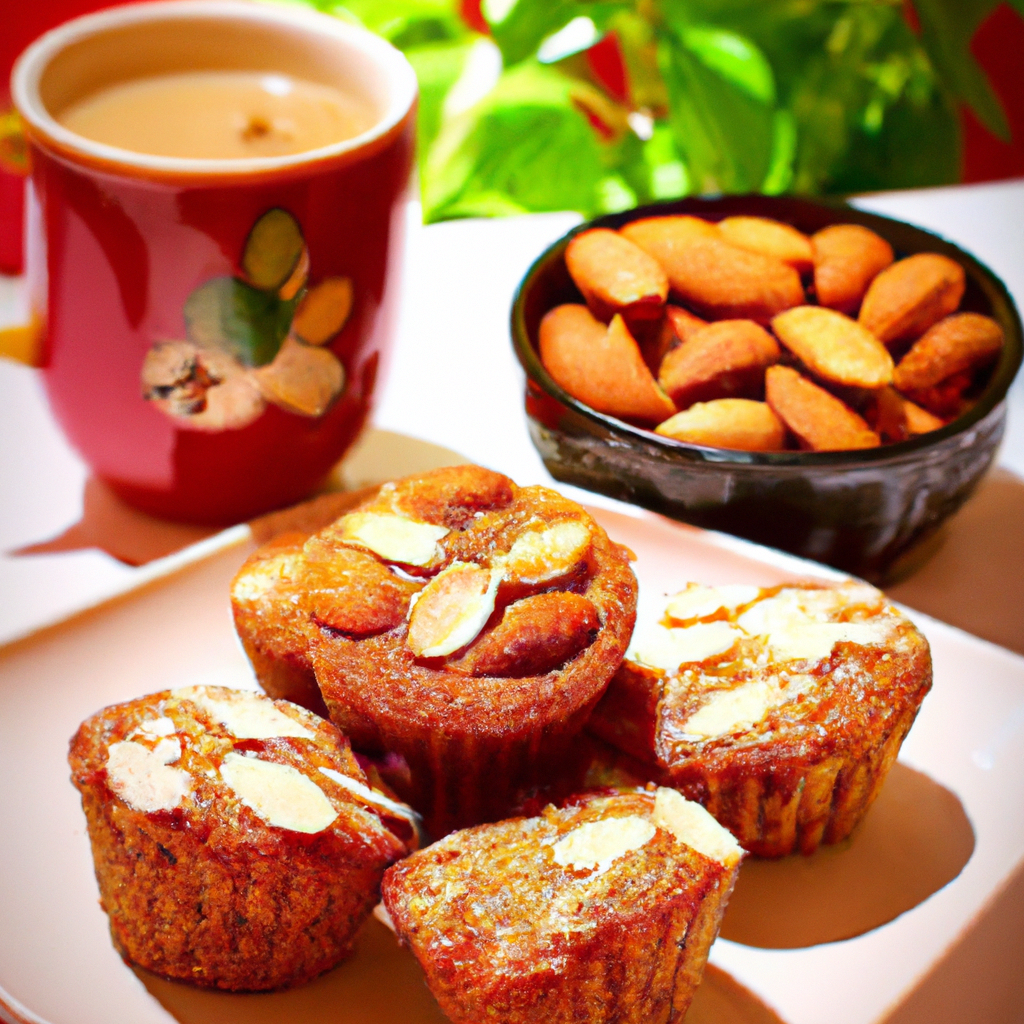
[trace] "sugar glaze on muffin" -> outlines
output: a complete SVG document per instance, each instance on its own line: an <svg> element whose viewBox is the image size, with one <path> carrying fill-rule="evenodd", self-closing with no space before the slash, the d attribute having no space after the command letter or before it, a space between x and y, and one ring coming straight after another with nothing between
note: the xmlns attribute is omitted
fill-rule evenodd
<svg viewBox="0 0 1024 1024"><path fill-rule="evenodd" d="M592 731L649 765L651 776L699 801L752 852L767 856L813 851L821 842L834 843L847 836L874 800L932 682L928 643L916 628L873 587L852 581L831 586L807 583L765 588L741 585L710 587L692 583L668 600L662 619L639 625L624 662L589 724Z"/></svg>

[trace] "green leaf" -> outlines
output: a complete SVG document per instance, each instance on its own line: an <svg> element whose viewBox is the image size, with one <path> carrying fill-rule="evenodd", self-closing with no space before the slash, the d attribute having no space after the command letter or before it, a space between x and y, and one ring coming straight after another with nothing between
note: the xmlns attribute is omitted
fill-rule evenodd
<svg viewBox="0 0 1024 1024"><path fill-rule="evenodd" d="M468 56L474 44L472 40L440 43L412 48L406 51L406 55L415 70L419 86L419 102L417 128L417 146L421 162L439 132L443 121L443 104L449 92L464 70Z"/></svg>
<svg viewBox="0 0 1024 1024"><path fill-rule="evenodd" d="M493 194L499 194L523 210L544 211L575 209L587 215L596 211L598 182L607 175L596 134L571 100L571 82L553 69L530 63L508 71L493 91L471 111L446 123L427 156L423 195L426 221L442 219L452 210L493 204Z"/></svg>
<svg viewBox="0 0 1024 1024"><path fill-rule="evenodd" d="M274 208L263 214L253 226L245 243L242 259L242 266L251 284L258 288L275 291L288 280L299 261L303 250L304 242L300 227L294 217L284 209Z"/></svg>
<svg viewBox="0 0 1024 1024"><path fill-rule="evenodd" d="M501 50L504 63L509 67L534 56L542 43L577 18L590 18L599 34L604 34L611 18L632 8L632 4L619 0L598 0L592 3L582 3L577 0L516 0L509 8L507 0L485 0L482 11L491 28L492 36Z"/></svg>
<svg viewBox="0 0 1024 1024"><path fill-rule="evenodd" d="M462 21L453 0L346 0L345 4L329 4L330 13L357 21L404 51L412 47L434 43L467 39L473 34Z"/></svg>
<svg viewBox="0 0 1024 1024"><path fill-rule="evenodd" d="M216 348L231 354L246 366L262 366L272 361L288 333L297 300L283 301L273 293L256 289L232 277L219 277L206 282L191 293L183 309L188 338L202 347Z"/></svg>
<svg viewBox="0 0 1024 1024"><path fill-rule="evenodd" d="M953 95L967 103L985 126L1004 141L1010 141L1010 130L1004 111L983 70L970 52L970 43L979 25L998 5L999 0L914 0L921 27L921 38L929 56Z"/></svg>
<svg viewBox="0 0 1024 1024"><path fill-rule="evenodd" d="M724 79L752 98L764 104L775 104L775 83L771 67L764 55L753 43L736 33L718 28L706 26L686 26L682 31L683 44L707 67L715 71Z"/></svg>
<svg viewBox="0 0 1024 1024"><path fill-rule="evenodd" d="M483 190L471 194L466 197L447 206L444 211L444 219L515 216L530 212L526 208L515 202L506 195L500 192Z"/></svg>
<svg viewBox="0 0 1024 1024"><path fill-rule="evenodd" d="M791 112L787 110L776 110L773 125L771 159L769 168L761 187L762 192L769 195L777 195L785 192L792 183L794 175L794 165L797 148L798 133L796 121Z"/></svg>
<svg viewBox="0 0 1024 1024"><path fill-rule="evenodd" d="M668 88L670 106L669 119L675 142L685 160L692 182L700 192L744 192L759 189L769 169L772 151L774 109L771 104L751 96L748 85L739 86L707 63L684 42L682 38L672 33L663 34L659 47L659 66Z"/></svg>
<svg viewBox="0 0 1024 1024"><path fill-rule="evenodd" d="M621 175L614 174L601 179L597 185L597 208L604 213L614 213L629 209L637 205L638 201L638 196Z"/></svg>
<svg viewBox="0 0 1024 1024"><path fill-rule="evenodd" d="M846 193L885 189L923 187L953 183L959 179L961 142L959 118L937 90L923 107L906 95L887 109L880 130L870 134L862 129L852 131L849 145L842 160L832 169L831 188Z"/></svg>

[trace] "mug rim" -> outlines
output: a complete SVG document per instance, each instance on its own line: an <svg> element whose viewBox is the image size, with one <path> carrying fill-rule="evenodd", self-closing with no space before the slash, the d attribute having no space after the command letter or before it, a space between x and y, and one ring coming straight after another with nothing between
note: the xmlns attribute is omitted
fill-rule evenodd
<svg viewBox="0 0 1024 1024"><path fill-rule="evenodd" d="M311 9L256 3L251 0L152 0L113 8L75 18L43 34L25 49L15 62L11 77L11 97L31 140L74 160L112 171L148 177L194 180L247 178L300 171L320 162L350 159L382 144L407 120L419 94L415 72L404 55L384 39L359 26ZM163 21L224 19L300 28L322 37L326 34L358 51L382 68L392 90L387 109L374 125L358 135L326 146L282 156L240 158L181 158L141 153L88 139L61 125L45 106L39 91L42 78L51 62L72 44L127 26Z"/></svg>

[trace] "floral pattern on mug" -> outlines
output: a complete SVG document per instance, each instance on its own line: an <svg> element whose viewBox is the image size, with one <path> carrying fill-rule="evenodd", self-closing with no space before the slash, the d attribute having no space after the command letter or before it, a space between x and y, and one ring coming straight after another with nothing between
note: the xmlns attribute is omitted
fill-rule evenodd
<svg viewBox="0 0 1024 1024"><path fill-rule="evenodd" d="M269 402L295 414L313 418L322 416L345 389L346 377L342 363L327 346L345 326L352 308L353 290L350 278L330 277L308 287L310 257L299 224L289 212L275 207L257 219L244 245L240 275L216 277L195 288L183 306L187 339L156 342L147 354L141 371L143 395L167 415L194 428L210 431L242 428L260 417Z"/></svg>

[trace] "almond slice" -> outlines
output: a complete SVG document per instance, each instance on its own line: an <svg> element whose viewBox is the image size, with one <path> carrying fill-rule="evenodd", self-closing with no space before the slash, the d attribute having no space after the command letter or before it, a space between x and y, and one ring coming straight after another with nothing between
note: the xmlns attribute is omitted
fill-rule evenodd
<svg viewBox="0 0 1024 1024"><path fill-rule="evenodd" d="M113 792L132 807L145 813L171 810L181 802L191 789L191 779L187 771L169 766L172 751L166 747L150 749L136 741L110 743L106 765L108 784Z"/></svg>
<svg viewBox="0 0 1024 1024"><path fill-rule="evenodd" d="M225 756L220 769L221 778L241 801L268 824L291 831L315 834L328 828L338 816L338 812L322 790L312 780L292 766L232 752Z"/></svg>
<svg viewBox="0 0 1024 1024"><path fill-rule="evenodd" d="M355 512L343 517L331 532L337 532L340 541L365 547L389 562L425 567L442 556L438 542L449 533L447 527L421 522L391 513L367 512Z"/></svg>
<svg viewBox="0 0 1024 1024"><path fill-rule="evenodd" d="M508 605L499 623L473 643L468 652L456 662L449 662L450 668L468 675L518 677L544 675L577 655L593 641L601 625L597 610L587 598L571 592L556 591L534 595Z"/></svg>
<svg viewBox="0 0 1024 1024"><path fill-rule="evenodd" d="M550 581L564 575L576 567L589 551L592 540L590 529L581 520L565 519L539 530L530 531L520 535L513 544L503 561L506 575L522 583L534 585Z"/></svg>
<svg viewBox="0 0 1024 1024"><path fill-rule="evenodd" d="M551 847L554 863L576 870L593 870L600 874L607 870L616 860L630 852L646 845L656 834L656 827L648 819L635 815L628 815L587 822L570 831Z"/></svg>
<svg viewBox="0 0 1024 1024"><path fill-rule="evenodd" d="M857 322L834 310L816 306L799 306L773 318L772 327L780 342L796 355L815 375L830 382L856 387L875 389L890 383L893 376L893 360L885 346L872 334Z"/></svg>
<svg viewBox="0 0 1024 1024"><path fill-rule="evenodd" d="M684 798L678 791L660 786L656 792L652 821L656 826L670 832L678 841L717 862L729 867L739 862L744 855L743 849L730 832L717 822L707 810L699 804Z"/></svg>
<svg viewBox="0 0 1024 1024"><path fill-rule="evenodd" d="M713 586L691 582L681 591L672 596L666 604L665 614L670 619L682 622L709 616L723 610L732 612L737 608L752 601L760 595L760 588L746 584L730 584L719 586Z"/></svg>
<svg viewBox="0 0 1024 1024"><path fill-rule="evenodd" d="M496 592L503 576L499 570L481 568L475 565L456 562L436 576L413 599L410 606L408 644L417 657L429 658L446 656L472 642L479 634L494 611Z"/></svg>
<svg viewBox="0 0 1024 1024"><path fill-rule="evenodd" d="M274 737L290 737L314 739L314 733L280 710L267 698L259 694L242 691L233 692L223 699L212 697L205 686L195 686L173 690L172 694L175 698L190 700L201 708L237 739L264 739Z"/></svg>

